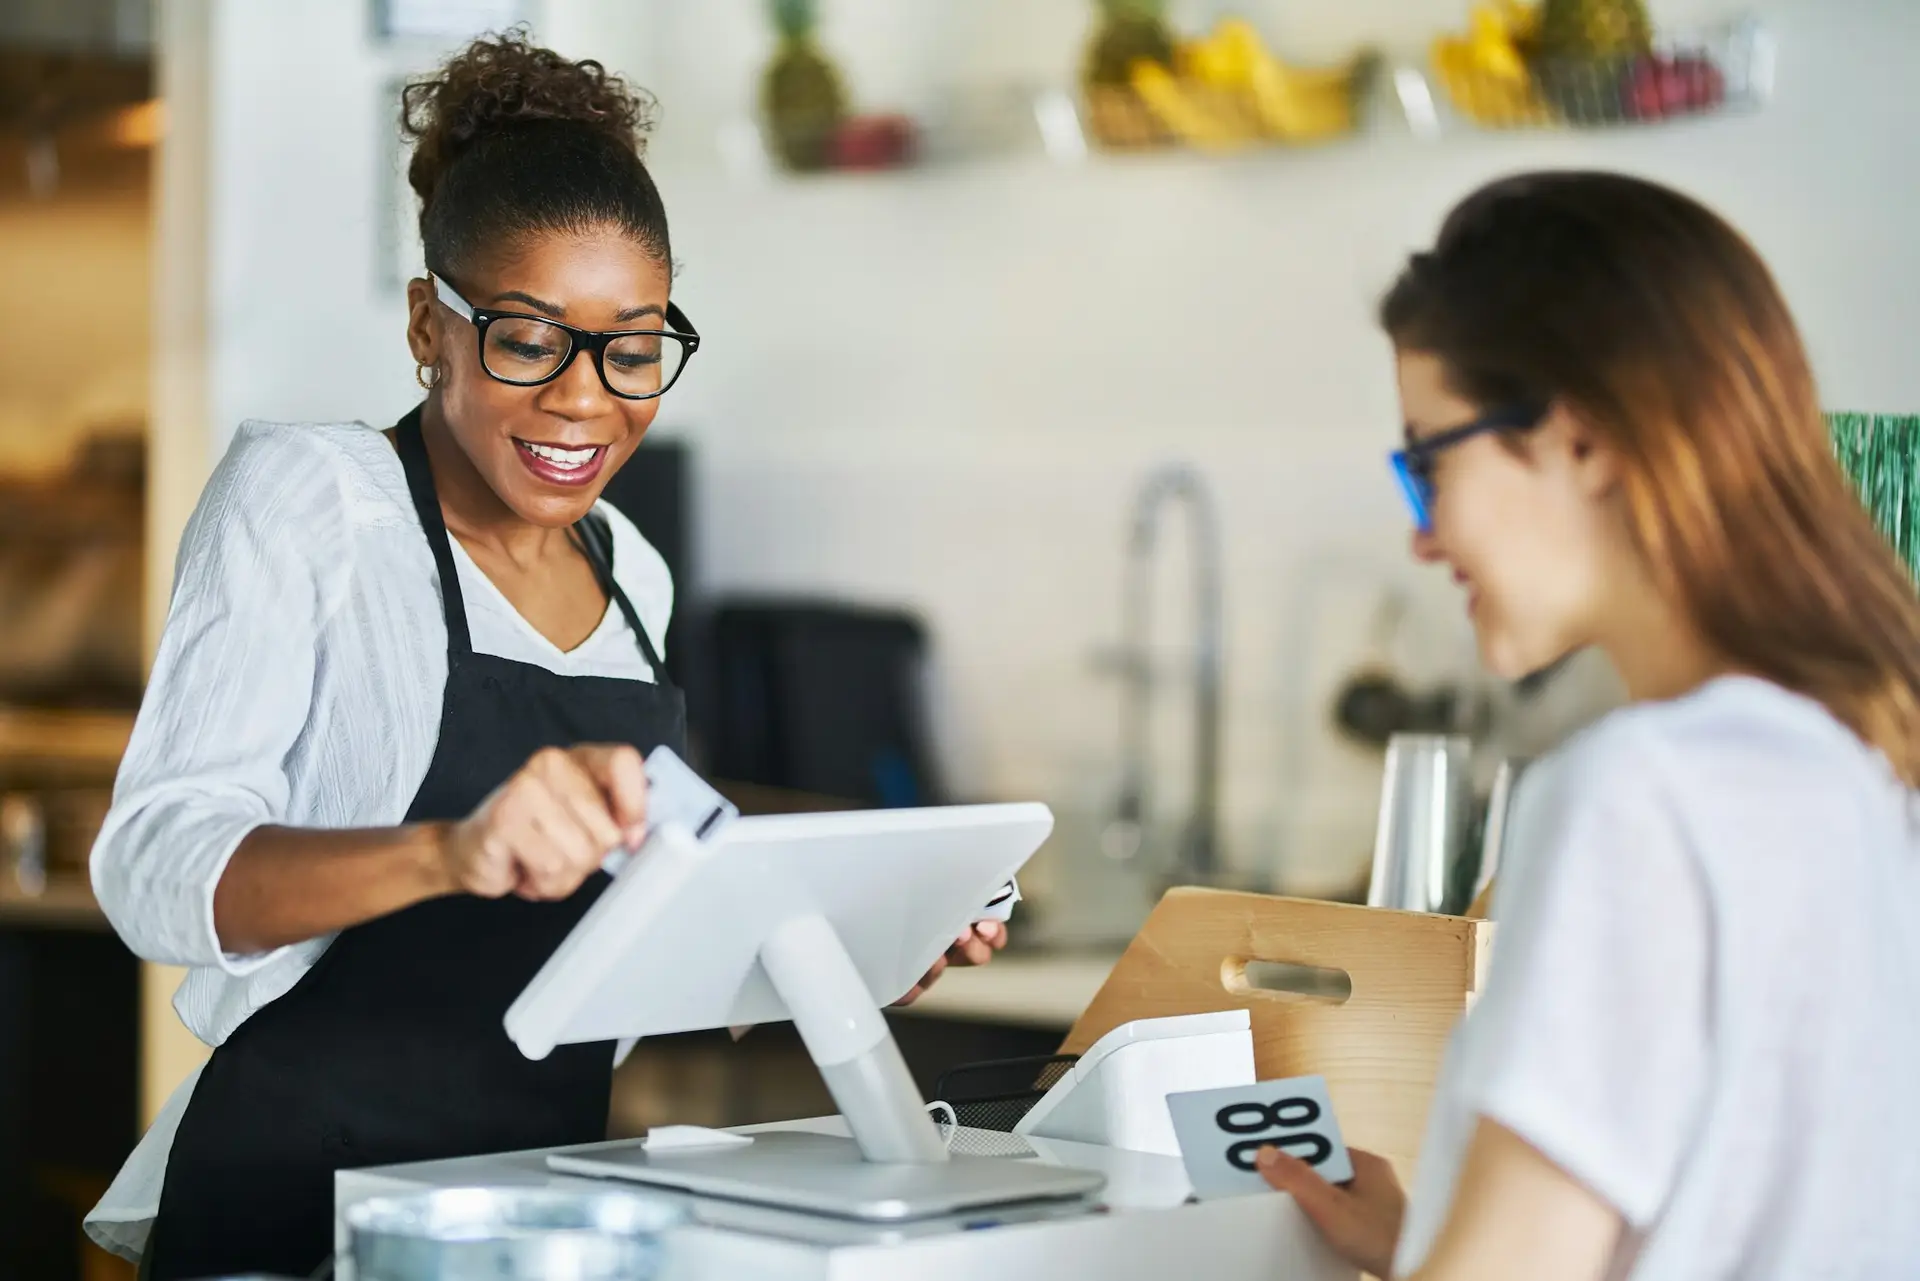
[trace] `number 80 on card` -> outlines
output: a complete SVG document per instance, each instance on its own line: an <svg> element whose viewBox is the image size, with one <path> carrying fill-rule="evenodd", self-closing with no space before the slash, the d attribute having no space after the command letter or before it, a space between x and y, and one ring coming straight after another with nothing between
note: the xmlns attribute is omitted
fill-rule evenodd
<svg viewBox="0 0 1920 1281"><path fill-rule="evenodd" d="M1258 1152L1269 1146L1309 1163L1331 1182L1346 1182L1353 1176L1351 1159L1342 1140L1323 1077L1307 1076L1167 1096L1169 1115L1194 1194L1202 1199L1249 1194L1267 1190L1257 1168Z"/></svg>

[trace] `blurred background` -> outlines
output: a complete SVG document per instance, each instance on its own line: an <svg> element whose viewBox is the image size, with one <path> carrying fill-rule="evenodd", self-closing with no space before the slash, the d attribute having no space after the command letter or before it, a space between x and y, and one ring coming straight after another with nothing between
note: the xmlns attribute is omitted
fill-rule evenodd
<svg viewBox="0 0 1920 1281"><path fill-rule="evenodd" d="M394 421L416 400L401 290L421 264L395 123L399 86L478 32L525 22L539 41L621 72L660 99L649 157L673 218L677 300L705 339L641 455L609 491L670 559L681 595L667 660L693 695L697 763L751 811L1039 798L1059 823L1026 879L1014 950L984 973L953 975L897 1027L923 1079L959 1061L1052 1049L1165 885L1201 882L1339 899L1365 894L1386 737L1406 728L1470 733L1480 769L1543 749L1614 702L1611 673L1584 658L1514 688L1485 680L1451 585L1407 562L1405 514L1384 459L1399 433L1389 354L1371 312L1402 259L1474 185L1524 167L1612 167L1674 183L1728 214L1774 267L1808 336L1829 409L1910 410L1920 403L1920 146L1920 7L1907 0L1584 0L1546 24L1518 4L1392 0L2 0L0 32L0 574L0 1275L120 1276L77 1227L151 1114L204 1054L167 1005L179 974L136 963L104 928L84 870L165 603L181 525L243 419ZM614 1126L753 1121L828 1109L796 1039L774 1029L645 1045L621 1072Z"/></svg>

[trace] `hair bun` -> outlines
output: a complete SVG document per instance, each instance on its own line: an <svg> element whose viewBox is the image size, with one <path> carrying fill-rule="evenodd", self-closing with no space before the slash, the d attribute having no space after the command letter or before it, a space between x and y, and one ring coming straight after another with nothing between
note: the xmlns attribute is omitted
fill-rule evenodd
<svg viewBox="0 0 1920 1281"><path fill-rule="evenodd" d="M643 134L650 128L653 100L593 60L571 61L550 50L533 45L523 28L476 40L429 78L408 83L402 93L401 130L415 147L408 171L409 183L425 205L431 203L449 166L478 139L528 123L544 121L575 123L637 155L643 151Z"/></svg>

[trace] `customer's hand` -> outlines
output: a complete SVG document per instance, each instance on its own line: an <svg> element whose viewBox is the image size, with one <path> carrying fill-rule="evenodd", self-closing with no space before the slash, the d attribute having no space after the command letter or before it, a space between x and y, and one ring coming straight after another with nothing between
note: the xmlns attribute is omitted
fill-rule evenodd
<svg viewBox="0 0 1920 1281"><path fill-rule="evenodd" d="M1355 1173L1352 1182L1341 1187L1330 1183L1308 1164L1271 1147L1260 1150L1256 1158L1257 1169L1271 1187L1290 1194L1334 1251L1356 1267L1378 1278L1388 1278L1401 1227L1407 1201L1391 1166L1383 1157L1350 1148Z"/></svg>
<svg viewBox="0 0 1920 1281"><path fill-rule="evenodd" d="M981 966L989 963L995 953L1006 946L1008 936L1006 924L995 919L977 922L957 938L955 942L910 991L895 1003L896 1008L911 1004L931 986L950 965L967 966Z"/></svg>
<svg viewBox="0 0 1920 1281"><path fill-rule="evenodd" d="M528 899L561 899L570 896L615 847L637 844L645 832L647 788L643 758L632 746L584 745L542 749L495 791L468 818L448 828L440 853L451 889L494 899L512 893Z"/></svg>

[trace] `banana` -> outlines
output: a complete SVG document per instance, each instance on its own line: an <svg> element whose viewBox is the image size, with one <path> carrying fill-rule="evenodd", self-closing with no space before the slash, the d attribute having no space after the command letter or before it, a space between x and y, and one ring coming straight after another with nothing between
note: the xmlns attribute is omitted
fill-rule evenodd
<svg viewBox="0 0 1920 1281"><path fill-rule="evenodd" d="M1508 20L1502 11L1489 4L1478 4L1472 9L1470 45L1474 57L1486 74L1500 80L1516 83L1526 81L1529 72L1516 47Z"/></svg>
<svg viewBox="0 0 1920 1281"><path fill-rule="evenodd" d="M1252 23L1231 17L1219 23L1210 35L1182 43L1176 54L1177 77L1158 65L1137 65L1130 77L1134 90L1167 126L1193 145L1213 150L1230 150L1262 136L1293 142L1312 142L1348 133L1354 128L1354 97L1359 74L1370 65L1364 58L1342 67L1294 68L1270 54ZM1251 122L1233 104L1244 104L1251 109ZM1195 93L1182 86L1183 80L1202 93Z"/></svg>
<svg viewBox="0 0 1920 1281"><path fill-rule="evenodd" d="M1539 22L1539 6L1522 0L1493 0L1473 6L1467 35L1442 37L1433 45L1432 64L1437 77L1460 112L1480 124L1507 127L1548 122L1550 114L1535 89L1521 46L1533 41Z"/></svg>
<svg viewBox="0 0 1920 1281"><path fill-rule="evenodd" d="M1457 110L1471 121L1496 128L1546 123L1551 118L1529 77L1515 81L1489 74L1470 38L1442 37L1434 42L1431 57L1433 71Z"/></svg>
<svg viewBox="0 0 1920 1281"><path fill-rule="evenodd" d="M1250 69L1239 44L1233 40L1224 39L1217 30L1213 35L1185 45L1185 57L1182 63L1183 74L1216 89L1232 92L1244 91L1248 83Z"/></svg>
<svg viewBox="0 0 1920 1281"><path fill-rule="evenodd" d="M1145 103L1166 125L1196 148L1213 151L1232 151L1252 140L1238 122L1187 96L1173 75L1164 67L1149 60L1135 62L1130 74L1131 85Z"/></svg>
<svg viewBox="0 0 1920 1281"><path fill-rule="evenodd" d="M1352 90L1357 62L1328 67L1301 67L1282 63L1276 58L1274 62L1280 67L1285 77L1298 91L1306 93L1348 93Z"/></svg>
<svg viewBox="0 0 1920 1281"><path fill-rule="evenodd" d="M1232 51L1222 58L1243 74L1262 128L1270 135L1294 142L1314 141L1349 132L1353 125L1351 68L1307 69L1289 67L1269 53L1254 26L1242 19L1227 19L1218 24L1212 41Z"/></svg>

